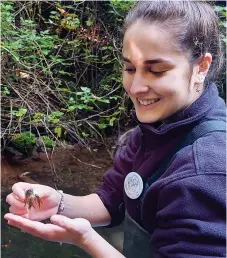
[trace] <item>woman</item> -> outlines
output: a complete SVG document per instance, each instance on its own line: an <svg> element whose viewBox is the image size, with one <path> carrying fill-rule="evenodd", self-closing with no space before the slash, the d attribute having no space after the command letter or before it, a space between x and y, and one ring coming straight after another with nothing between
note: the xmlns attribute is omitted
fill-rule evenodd
<svg viewBox="0 0 227 258"><path fill-rule="evenodd" d="M71 196L42 185L33 185L32 187L41 198L42 204L40 209L32 209L29 214L24 206L25 192L32 186L25 183L18 183L13 186L13 192L6 198L10 206L10 213L5 215L8 223L36 236L49 240L74 244L79 246L95 257L124 257L96 233L91 226L117 226L125 219L125 236L123 253L127 258L142 257L225 257L225 132L225 103L218 95L217 87L214 82L218 75L223 61L217 17L212 6L202 1L150 1L140 2L131 11L126 18L123 45L123 58L124 64L123 85L134 104L138 126L130 135L127 144L117 152L113 168L107 171L103 179L103 183L95 193L82 197ZM36 222L51 217L51 224Z"/></svg>

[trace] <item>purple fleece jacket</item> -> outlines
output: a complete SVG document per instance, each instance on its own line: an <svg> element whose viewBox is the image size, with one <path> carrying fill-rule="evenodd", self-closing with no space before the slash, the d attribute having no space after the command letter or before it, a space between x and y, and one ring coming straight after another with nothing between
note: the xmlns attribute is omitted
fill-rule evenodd
<svg viewBox="0 0 227 258"><path fill-rule="evenodd" d="M129 199L124 191L124 178L129 172L136 171L146 181L157 169L171 150L186 131L190 130L193 126L206 120L221 120L226 121L226 110L224 101L219 97L217 88L214 84L210 84L198 100L185 110L170 117L166 123L158 127L158 123L148 124L139 124L131 134L126 146L122 147L116 154L114 166L105 173L102 185L96 191L112 217L111 226L119 225L124 219L124 206L132 218L136 221L151 234L152 244L155 250L154 257L206 257L226 257L225 252L226 224L225 226L226 214L226 134L219 132L210 133L198 139L192 144L179 151L162 177L152 184L146 195L141 210L138 200Z"/></svg>

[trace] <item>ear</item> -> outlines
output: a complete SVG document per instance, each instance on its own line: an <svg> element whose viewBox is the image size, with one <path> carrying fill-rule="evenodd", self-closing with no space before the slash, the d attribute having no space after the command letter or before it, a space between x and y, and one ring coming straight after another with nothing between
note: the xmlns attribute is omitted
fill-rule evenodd
<svg viewBox="0 0 227 258"><path fill-rule="evenodd" d="M195 78L195 83L200 84L204 82L206 75L208 72L210 65L212 61L212 55L210 53L206 53L203 57L202 59L196 68L197 72Z"/></svg>

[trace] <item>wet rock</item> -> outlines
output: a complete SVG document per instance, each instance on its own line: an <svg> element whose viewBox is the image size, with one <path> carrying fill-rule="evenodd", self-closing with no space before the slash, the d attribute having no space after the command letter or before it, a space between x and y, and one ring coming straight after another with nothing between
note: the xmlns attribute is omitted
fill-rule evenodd
<svg viewBox="0 0 227 258"><path fill-rule="evenodd" d="M6 146L4 150L4 152L3 156L11 156L11 158L13 158L15 160L20 160L24 158L24 155L20 152L14 148L9 146Z"/></svg>
<svg viewBox="0 0 227 258"><path fill-rule="evenodd" d="M36 141L36 143L37 149L42 147L43 146L43 142L42 142L41 138L38 138Z"/></svg>
<svg viewBox="0 0 227 258"><path fill-rule="evenodd" d="M41 152L47 152L48 153L52 152L52 148L48 148L42 147L40 149Z"/></svg>
<svg viewBox="0 0 227 258"><path fill-rule="evenodd" d="M52 152L53 148L49 148L45 146L44 145L44 144L41 138L38 138L36 141L36 151L39 152L49 152L47 153Z"/></svg>
<svg viewBox="0 0 227 258"><path fill-rule="evenodd" d="M39 161L40 160L39 153L37 151L37 147L34 147L33 151L32 149L32 155L31 159L35 161Z"/></svg>
<svg viewBox="0 0 227 258"><path fill-rule="evenodd" d="M63 146L68 150L73 150L77 148L78 147L79 149L79 146L77 145L73 145L67 144Z"/></svg>

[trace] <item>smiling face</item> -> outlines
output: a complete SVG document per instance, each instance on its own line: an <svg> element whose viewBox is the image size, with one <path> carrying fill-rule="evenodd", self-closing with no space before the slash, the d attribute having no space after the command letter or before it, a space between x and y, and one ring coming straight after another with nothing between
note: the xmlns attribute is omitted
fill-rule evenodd
<svg viewBox="0 0 227 258"><path fill-rule="evenodd" d="M130 26L126 31L123 43L123 57L124 61L123 84L125 89L134 103L137 117L140 122L147 123L152 123L158 121L163 121L173 114L186 108L197 99L199 95L194 86L195 82L191 67L188 61L188 55L177 50L172 43L173 39L171 33L162 30L155 25L148 24L147 22L140 20Z"/></svg>

